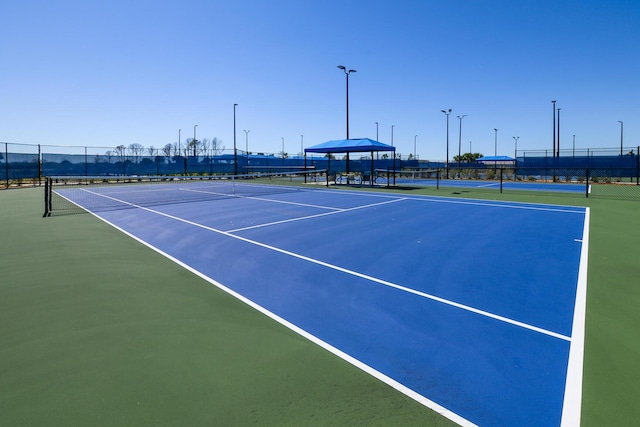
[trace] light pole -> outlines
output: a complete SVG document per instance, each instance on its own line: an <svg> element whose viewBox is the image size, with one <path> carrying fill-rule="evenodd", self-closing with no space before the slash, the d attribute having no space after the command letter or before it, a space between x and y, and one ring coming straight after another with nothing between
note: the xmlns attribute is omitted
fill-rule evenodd
<svg viewBox="0 0 640 427"><path fill-rule="evenodd" d="M573 136L573 140L572 153L573 157L575 157L575 133Z"/></svg>
<svg viewBox="0 0 640 427"><path fill-rule="evenodd" d="M498 129L496 128L494 128L494 136L495 134L494 141L494 173L497 173L497 135Z"/></svg>
<svg viewBox="0 0 640 427"><path fill-rule="evenodd" d="M196 129L198 125L194 125L194 134L193 143L192 141L194 148L194 157L196 154Z"/></svg>
<svg viewBox="0 0 640 427"><path fill-rule="evenodd" d="M459 120L459 143L458 162L458 173L460 176L460 167L461 147L461 133L462 123L462 119L468 115L463 115L461 116L457 116Z"/></svg>
<svg viewBox="0 0 640 427"><path fill-rule="evenodd" d="M414 159L417 159L416 149L417 143L417 136L419 135L415 135L414 138Z"/></svg>
<svg viewBox="0 0 640 427"><path fill-rule="evenodd" d="M514 159L514 172L516 176L516 181L517 179L517 145L519 137L520 136L516 137L514 136L513 138L515 142Z"/></svg>
<svg viewBox="0 0 640 427"><path fill-rule="evenodd" d="M245 146L246 166L246 173L249 174L250 172L249 166L249 161L248 142L248 135L250 131L251 130L243 130L245 133Z"/></svg>
<svg viewBox="0 0 640 427"><path fill-rule="evenodd" d="M452 109L447 109L449 110L441 110L446 116L446 169L446 177L448 180L449 176L449 116L452 111Z"/></svg>
<svg viewBox="0 0 640 427"><path fill-rule="evenodd" d="M620 124L620 154L622 157L623 153L623 121L618 121Z"/></svg>
<svg viewBox="0 0 640 427"><path fill-rule="evenodd" d="M301 135L301 156L305 155L304 154L303 143L303 135Z"/></svg>
<svg viewBox="0 0 640 427"><path fill-rule="evenodd" d="M552 100L553 108L553 153L553 157L555 157L556 147L556 100Z"/></svg>
<svg viewBox="0 0 640 427"><path fill-rule="evenodd" d="M248 135L250 131L251 130L243 130L245 133L245 153L248 159L249 152L248 151Z"/></svg>
<svg viewBox="0 0 640 427"><path fill-rule="evenodd" d="M340 65L336 67L340 68L339 69L343 70L346 76L346 138L348 141L349 137L349 74L353 72L356 72L358 70L350 69L347 71L346 66Z"/></svg>
<svg viewBox="0 0 640 427"><path fill-rule="evenodd" d="M380 140L379 139L379 124L376 120L375 124L376 126L376 141Z"/></svg>
<svg viewBox="0 0 640 427"><path fill-rule="evenodd" d="M470 149L469 148L469 153L472 154L472 141L469 141L469 145Z"/></svg>
<svg viewBox="0 0 640 427"><path fill-rule="evenodd" d="M236 108L238 104L234 103L233 106L233 126L234 154L234 175L238 175L238 166L237 155L236 134Z"/></svg>
<svg viewBox="0 0 640 427"><path fill-rule="evenodd" d="M349 140L349 74L357 71L353 69L347 70L345 66L339 64L338 68L342 70L345 74L346 78L346 139ZM349 166L350 162L349 157L349 152L347 152L346 157L346 172L349 173Z"/></svg>
<svg viewBox="0 0 640 427"><path fill-rule="evenodd" d="M395 125L392 125L391 128L391 146L394 146L394 129Z"/></svg>
<svg viewBox="0 0 640 427"><path fill-rule="evenodd" d="M559 159L560 153L560 114L561 108L558 108L557 111L557 136L557 153L556 157L558 157Z"/></svg>

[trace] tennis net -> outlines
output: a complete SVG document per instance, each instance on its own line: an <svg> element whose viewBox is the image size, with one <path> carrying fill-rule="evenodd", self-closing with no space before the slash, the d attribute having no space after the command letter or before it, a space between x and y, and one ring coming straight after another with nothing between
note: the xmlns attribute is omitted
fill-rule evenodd
<svg viewBox="0 0 640 427"><path fill-rule="evenodd" d="M44 216L144 207L239 197L255 197L281 193L311 190L327 183L326 170L313 170L264 174L196 176L121 176L117 177L101 176L76 176L48 177L45 181L45 205Z"/></svg>
<svg viewBox="0 0 640 427"><path fill-rule="evenodd" d="M391 169L375 169L376 177L383 180L382 183L386 180L386 185L395 184L397 179L401 179L405 182L422 182L433 181L434 183L440 179L439 170L435 169Z"/></svg>

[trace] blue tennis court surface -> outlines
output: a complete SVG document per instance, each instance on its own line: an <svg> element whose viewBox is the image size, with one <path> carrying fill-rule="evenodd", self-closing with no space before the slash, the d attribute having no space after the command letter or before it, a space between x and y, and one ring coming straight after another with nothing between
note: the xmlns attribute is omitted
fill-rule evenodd
<svg viewBox="0 0 640 427"><path fill-rule="evenodd" d="M584 208L536 205L323 190L287 192L141 207L133 196L117 187L90 190L92 197L120 201L125 209L100 210L94 214L343 358L462 425L501 426L534 426L575 425L579 424L589 212Z"/></svg>

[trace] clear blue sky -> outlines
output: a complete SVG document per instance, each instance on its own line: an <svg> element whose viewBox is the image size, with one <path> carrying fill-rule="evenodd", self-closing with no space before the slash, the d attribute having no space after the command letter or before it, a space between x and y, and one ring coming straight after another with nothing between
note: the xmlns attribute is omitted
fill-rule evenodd
<svg viewBox="0 0 640 427"><path fill-rule="evenodd" d="M394 124L394 144L402 155L412 153L416 134L418 155L423 159L444 159L446 155L446 117L440 110L450 108L450 158L458 152L459 115L467 114L462 123L462 153L471 150L492 156L494 149L494 128L498 129L498 155L513 155L515 136L519 136L519 149L552 149L552 99L561 110L561 145L569 149L576 134L576 148L620 147L620 122L624 121L624 146L640 145L640 2L636 0L569 1L527 0L392 1L306 0L280 0L50 1L21 0L0 2L0 142L108 146L136 144L159 147L177 141L180 127L183 140L193 136L193 126L197 123L197 139L219 137L227 148L233 148L233 103L237 103L237 145L245 149L245 129L249 130L249 151L280 152L285 137L285 152L299 153L303 134L305 147L345 136L345 76L337 64L358 70L350 76L350 137L375 137L379 121L379 140L390 144Z"/></svg>

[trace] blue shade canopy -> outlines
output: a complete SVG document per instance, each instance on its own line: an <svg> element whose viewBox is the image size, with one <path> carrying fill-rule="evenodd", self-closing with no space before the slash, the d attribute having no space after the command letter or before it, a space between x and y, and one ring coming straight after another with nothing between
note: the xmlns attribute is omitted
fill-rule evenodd
<svg viewBox="0 0 640 427"><path fill-rule="evenodd" d="M361 138L357 139L353 139L331 140L305 149L304 151L314 153L337 153L360 152L383 151L395 151L395 147L367 138Z"/></svg>
<svg viewBox="0 0 640 427"><path fill-rule="evenodd" d="M487 156L477 159L478 162L513 162L515 159L508 156Z"/></svg>

